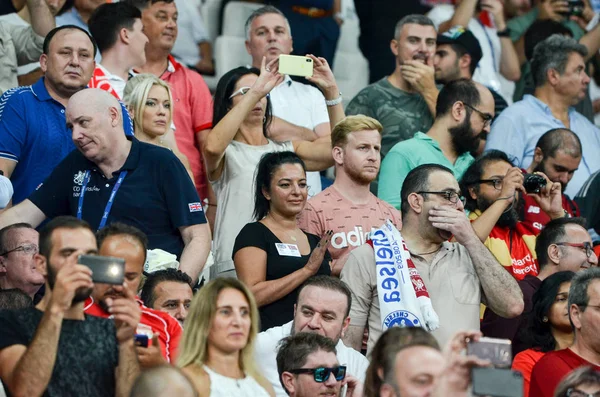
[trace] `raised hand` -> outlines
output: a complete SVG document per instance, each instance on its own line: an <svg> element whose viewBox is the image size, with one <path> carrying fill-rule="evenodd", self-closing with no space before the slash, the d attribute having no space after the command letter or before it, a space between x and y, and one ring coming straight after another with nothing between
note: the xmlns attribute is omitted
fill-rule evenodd
<svg viewBox="0 0 600 397"><path fill-rule="evenodd" d="M311 254L308 261L304 267L308 270L313 274L317 273L323 261L325 254L327 251L327 247L330 241L334 231L328 230L323 236Z"/></svg>
<svg viewBox="0 0 600 397"><path fill-rule="evenodd" d="M313 60L313 77L306 77L307 80L317 85L317 86L324 94L327 100L334 100L340 95L334 75L326 59L321 57L317 57L311 54L306 54L307 57Z"/></svg>
<svg viewBox="0 0 600 397"><path fill-rule="evenodd" d="M363 384L356 378L347 374L342 382L342 388L344 385L348 385L346 393L346 397L363 397Z"/></svg>
<svg viewBox="0 0 600 397"><path fill-rule="evenodd" d="M538 19L542 20L549 19L556 21L560 21L565 18L564 14L569 12L568 2L565 0L541 0L537 6L539 10Z"/></svg>
<svg viewBox="0 0 600 397"><path fill-rule="evenodd" d="M517 191L521 191L522 193L526 194L523 184L524 178L523 173L520 168L516 167L511 167L507 172L503 179L501 192L499 198L507 201L507 203L512 203L516 197Z"/></svg>
<svg viewBox="0 0 600 397"><path fill-rule="evenodd" d="M123 287L124 296L117 298L107 298L106 301L109 311L114 319L117 332L117 339L120 345L121 344L130 342L135 336L137 327L141 318L141 310L132 293L127 286L126 282L124 282Z"/></svg>
<svg viewBox="0 0 600 397"><path fill-rule="evenodd" d="M538 172L534 173L546 178L546 186L538 193L527 193L533 197L543 211L545 212L553 219L559 218L564 216L564 210L562 206L562 199L561 184L558 182L552 182L543 172Z"/></svg>
<svg viewBox="0 0 600 397"><path fill-rule="evenodd" d="M464 355L463 353L466 349L468 341L477 340L483 335L478 331L465 331L456 333L443 350L446 361L446 365L443 373L437 381L433 391L432 396L437 397L452 395L463 395L460 393L466 393L471 382L471 369L474 367L490 366L489 360L484 360L472 355Z"/></svg>
<svg viewBox="0 0 600 397"><path fill-rule="evenodd" d="M488 12L492 15L496 28L500 31L506 29L506 24L504 14L504 8L502 2L499 0L481 0L480 3L481 9Z"/></svg>
<svg viewBox="0 0 600 397"><path fill-rule="evenodd" d="M158 338L158 334L153 334L150 344L146 347L140 346L136 346L136 351L139 363L141 367L146 368L150 368L156 366L167 364L167 360L163 357L161 349Z"/></svg>
<svg viewBox="0 0 600 397"><path fill-rule="evenodd" d="M56 310L63 313L70 309L74 298L78 292L87 289L91 290L94 286L92 279L92 272L89 267L83 265L77 264L77 253L73 253L68 259L66 264L57 272L54 286L52 290L52 294L49 306L52 310Z"/></svg>
<svg viewBox="0 0 600 397"><path fill-rule="evenodd" d="M261 98L265 96L275 87L283 81L284 76L279 73L278 68L278 58L273 59L267 65L266 61L266 57L263 57L261 62L260 75L251 88L251 91L255 91Z"/></svg>
<svg viewBox="0 0 600 397"><path fill-rule="evenodd" d="M429 220L432 224L436 228L450 232L453 235L457 242L464 245L470 239L478 239L464 211L453 206L447 205L435 205L429 212Z"/></svg>
<svg viewBox="0 0 600 397"><path fill-rule="evenodd" d="M428 64L427 65L415 60L406 60L401 67L401 72L404 79L417 91L421 93L429 90L436 89L434 71L433 66ZM429 62L432 62L433 57L429 57Z"/></svg>

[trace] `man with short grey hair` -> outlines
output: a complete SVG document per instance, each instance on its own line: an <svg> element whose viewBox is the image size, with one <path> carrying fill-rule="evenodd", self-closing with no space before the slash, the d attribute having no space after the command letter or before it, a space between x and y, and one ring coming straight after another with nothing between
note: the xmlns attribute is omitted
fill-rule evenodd
<svg viewBox="0 0 600 397"><path fill-rule="evenodd" d="M269 138L279 142L291 140L302 140L313 141L320 138L326 139L331 135L330 112L337 112L336 106L341 108L342 99L341 94L336 84L322 91L311 86L293 80L286 74L284 80L270 92L270 99L272 107L273 120L268 131ZM290 55L293 49L290 25L283 13L274 6L265 6L254 11L246 21L246 48L252 59L252 66L260 69L262 58L266 57L266 64L282 55ZM309 188L309 197L313 196L321 191L321 182L319 173L313 172L307 174L307 181ZM322 58L313 58L314 68L330 69L327 61Z"/></svg>
<svg viewBox="0 0 600 397"><path fill-rule="evenodd" d="M554 391L562 378L574 369L583 366L591 366L596 370L600 370L600 335L597 331L600 327L600 269L596 267L579 272L572 278L568 301L568 312L574 334L574 342L569 348L549 352L542 357L534 367L531 376L529 396L537 397L554 395Z"/></svg>
<svg viewBox="0 0 600 397"><path fill-rule="evenodd" d="M402 18L396 25L394 37L390 43L391 50L397 60L394 72L390 75L366 87L355 96L349 104L346 110L347 115L363 114L374 118L381 122L384 128L383 133L381 153L383 158L396 143L412 138L417 131L427 131L432 126L435 115L435 108L438 94L438 90L435 84L433 63L436 49L437 32L433 23L430 19L422 15L413 14Z"/></svg>
<svg viewBox="0 0 600 397"><path fill-rule="evenodd" d="M493 124L487 141L486 150L495 149L503 151L511 157L516 166L527 169L533 161L536 145L540 137L550 129L561 128L571 129L579 138L583 149L581 162L578 168L564 193L572 197L577 193L589 176L600 168L600 158L597 154L600 147L600 130L573 108L585 95L590 79L586 73L585 58L587 51L586 47L580 44L575 39L556 34L538 44L535 48L531 65L531 69L535 85L534 95L525 95L523 99L504 110Z"/></svg>

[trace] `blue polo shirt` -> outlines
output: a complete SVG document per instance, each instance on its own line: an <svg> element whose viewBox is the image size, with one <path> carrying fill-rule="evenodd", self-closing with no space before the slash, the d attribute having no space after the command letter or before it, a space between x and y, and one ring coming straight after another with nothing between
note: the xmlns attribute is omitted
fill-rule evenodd
<svg viewBox="0 0 600 397"><path fill-rule="evenodd" d="M17 204L25 199L46 179L57 164L68 154L75 149L72 139L71 130L66 127L66 119L64 106L52 98L46 89L43 77L33 85L20 87L6 91L0 98L0 157L18 162L10 178L14 188L13 204ZM122 104L124 129L127 135L133 135L133 126L128 113Z"/></svg>
<svg viewBox="0 0 600 397"><path fill-rule="evenodd" d="M199 197L186 169L173 153L167 149L138 141L135 137L128 137L132 142L131 150L122 168L114 173L110 178L106 178L98 167L86 158L77 150L72 151L54 170L46 180L29 198L48 218L64 215L76 216L85 173L89 170L90 178L84 197L82 216L93 228L97 229L121 171L128 171L116 194L106 224L117 221L137 227L147 235L150 249L159 248L176 255L180 257L184 246L179 227L206 223Z"/></svg>

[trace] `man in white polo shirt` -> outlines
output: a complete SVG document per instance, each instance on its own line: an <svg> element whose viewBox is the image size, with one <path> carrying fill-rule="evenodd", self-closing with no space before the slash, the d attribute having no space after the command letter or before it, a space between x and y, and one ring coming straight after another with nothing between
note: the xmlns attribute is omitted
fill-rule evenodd
<svg viewBox="0 0 600 397"><path fill-rule="evenodd" d="M316 333L328 337L336 343L337 357L340 364L347 366L347 374L351 375L364 383L367 368L369 363L365 356L351 348L345 346L341 340L350 322L349 313L351 305L351 293L346 284L336 278L328 276L316 276L307 280L299 291L293 321L278 327L271 328L258 334L255 349L255 357L259 372L263 374L272 385L278 397L288 397L280 382L276 359L279 342L284 338L302 332Z"/></svg>
<svg viewBox="0 0 600 397"><path fill-rule="evenodd" d="M275 141L302 140L314 141L319 138L330 136L331 130L327 105L334 106L341 102L341 93L333 98L326 98L319 90L312 86L293 81L287 74L282 82L269 93L274 117L273 122L269 130L269 137ZM253 12L246 22L246 47L248 52L252 57L252 67L260 68L262 57L266 57L267 63L281 55L289 55L292 51L292 38L289 23L281 11L272 6L265 6ZM309 198L321 191L321 183L319 174L315 172L307 174L307 182L309 186Z"/></svg>
<svg viewBox="0 0 600 397"><path fill-rule="evenodd" d="M123 92L128 79L131 69L144 65L146 61L145 48L148 38L143 32L143 27L140 10L127 2L119 2L103 4L96 9L90 18L88 24L89 29L96 42L102 57L102 63L97 64L89 84L89 88L100 88L107 91L119 99L123 99Z"/></svg>

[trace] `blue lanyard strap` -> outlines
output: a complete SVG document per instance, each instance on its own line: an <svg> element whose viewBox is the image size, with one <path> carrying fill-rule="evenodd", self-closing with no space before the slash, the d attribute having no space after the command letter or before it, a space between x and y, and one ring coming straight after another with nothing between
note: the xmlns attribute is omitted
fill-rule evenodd
<svg viewBox="0 0 600 397"><path fill-rule="evenodd" d="M488 43L490 47L492 58L494 71L495 71L497 75L498 73L496 62L496 57L494 47L491 39L486 29L486 27L478 18L477 21L480 25L487 39Z"/></svg>
<svg viewBox="0 0 600 397"><path fill-rule="evenodd" d="M116 183L115 184L105 208L102 218L99 225L98 230L102 229L106 225L107 219L113 205L115 196L123 181L128 171L125 170L120 173ZM88 169L85 174L83 183L78 203L77 214L77 219L82 219L82 212L85 192L91 176Z"/></svg>

